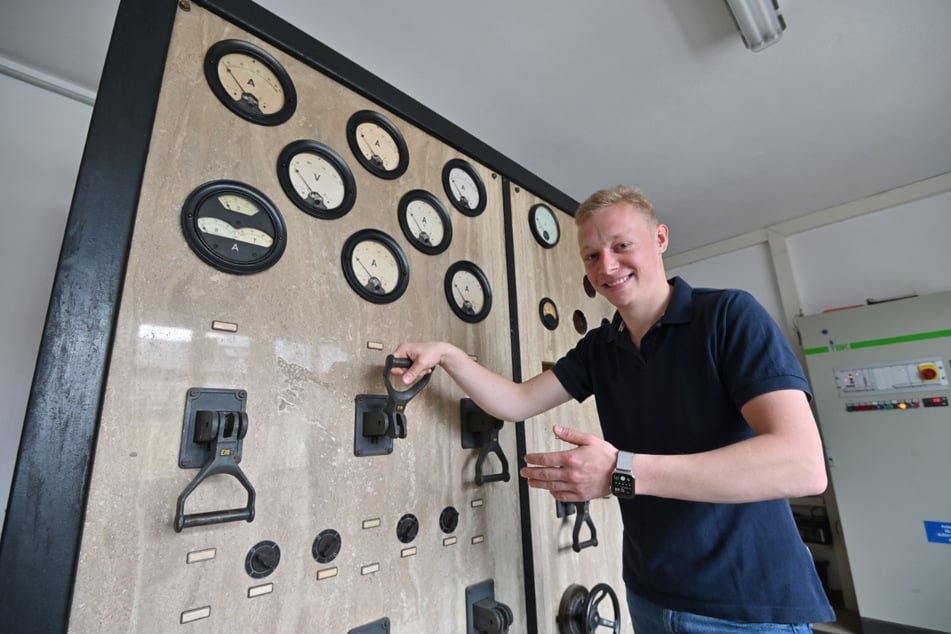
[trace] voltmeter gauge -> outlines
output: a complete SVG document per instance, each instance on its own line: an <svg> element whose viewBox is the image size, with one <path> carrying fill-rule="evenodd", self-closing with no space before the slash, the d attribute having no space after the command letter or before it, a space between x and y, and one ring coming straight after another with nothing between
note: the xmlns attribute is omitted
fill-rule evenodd
<svg viewBox="0 0 951 634"><path fill-rule="evenodd" d="M481 269L475 264L469 261L462 260L451 265L447 271L444 282L444 289L447 301L453 312L462 320L471 323L476 323L485 319L491 310L492 300L492 292L487 278Z"/></svg>
<svg viewBox="0 0 951 634"><path fill-rule="evenodd" d="M300 140L291 143L284 148L278 158L277 175L283 190L295 205L310 215L324 219L333 219L341 217L352 209L356 198L356 185L351 170L341 156L328 146L312 140Z"/></svg>
<svg viewBox="0 0 951 634"><path fill-rule="evenodd" d="M189 194L183 206L181 220L185 238L192 250L205 262L225 272L240 274L256 273L272 266L281 258L286 246L286 228L283 219L276 206L262 192L244 183L228 180L218 180L205 183Z"/></svg>
<svg viewBox="0 0 951 634"><path fill-rule="evenodd" d="M406 256L398 244L386 233L373 229L363 229L350 236L345 242L341 256L341 262L345 278L355 292L368 301L381 304L395 301L406 291L409 279L409 270Z"/></svg>

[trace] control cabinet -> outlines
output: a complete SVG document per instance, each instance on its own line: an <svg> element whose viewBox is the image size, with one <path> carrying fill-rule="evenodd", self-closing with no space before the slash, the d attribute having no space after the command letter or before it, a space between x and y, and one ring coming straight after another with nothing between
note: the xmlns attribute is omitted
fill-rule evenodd
<svg viewBox="0 0 951 634"><path fill-rule="evenodd" d="M948 489L951 469L946 453L951 445L948 369L951 358L951 293L942 293L800 318L799 326L833 484L859 610L866 632L894 631L898 625L937 631L951 631L951 613L947 601L951 577L951 496Z"/></svg>

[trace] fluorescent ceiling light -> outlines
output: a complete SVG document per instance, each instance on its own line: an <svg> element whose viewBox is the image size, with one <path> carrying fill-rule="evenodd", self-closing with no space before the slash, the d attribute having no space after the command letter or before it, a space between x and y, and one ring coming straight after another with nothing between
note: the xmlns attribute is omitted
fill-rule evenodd
<svg viewBox="0 0 951 634"><path fill-rule="evenodd" d="M725 0L741 33L742 38L746 47L755 52L759 51L779 41L786 26L778 5L778 0Z"/></svg>

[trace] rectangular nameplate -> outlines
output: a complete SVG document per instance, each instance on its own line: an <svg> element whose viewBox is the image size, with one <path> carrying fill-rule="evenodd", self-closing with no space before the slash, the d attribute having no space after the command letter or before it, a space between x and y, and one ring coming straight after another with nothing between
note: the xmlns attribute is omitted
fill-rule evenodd
<svg viewBox="0 0 951 634"><path fill-rule="evenodd" d="M338 568L335 567L331 568L325 569L317 571L317 580L323 580L336 577L338 573Z"/></svg>
<svg viewBox="0 0 951 634"><path fill-rule="evenodd" d="M268 594L273 593L273 583L268 583L257 586L248 588L248 598L254 598Z"/></svg>
<svg viewBox="0 0 951 634"><path fill-rule="evenodd" d="M210 606L206 606L186 611L181 613L181 618L180 623L183 624L189 623L210 617L211 610Z"/></svg>
<svg viewBox="0 0 951 634"><path fill-rule="evenodd" d="M374 518L372 519L368 519L363 521L362 526L363 529L369 529L376 528L381 526L381 518Z"/></svg>
<svg viewBox="0 0 951 634"><path fill-rule="evenodd" d="M190 564L213 559L216 557L216 548L203 549L205 550L189 552L186 557L186 563Z"/></svg>
<svg viewBox="0 0 951 634"><path fill-rule="evenodd" d="M443 540L443 545L445 546L449 546L454 545L457 543L458 539L455 537L448 537Z"/></svg>
<svg viewBox="0 0 951 634"><path fill-rule="evenodd" d="M361 575L366 576L364 575L374 574L380 570L380 563L374 563L366 565L361 568Z"/></svg>

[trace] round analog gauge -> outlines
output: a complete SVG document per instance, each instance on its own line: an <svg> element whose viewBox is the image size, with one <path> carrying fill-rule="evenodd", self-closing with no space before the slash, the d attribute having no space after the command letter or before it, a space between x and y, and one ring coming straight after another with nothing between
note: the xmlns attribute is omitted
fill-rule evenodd
<svg viewBox="0 0 951 634"><path fill-rule="evenodd" d="M449 216L444 206L434 195L424 190L413 190L408 192L401 198L398 209L398 219L403 233L413 246L424 253L434 255L441 253L447 249L452 239L452 228Z"/></svg>
<svg viewBox="0 0 951 634"><path fill-rule="evenodd" d="M467 261L458 261L450 266L446 274L444 287L446 298L453 312L464 321L474 323L481 321L487 317L491 309L492 299L491 288L483 271L474 263Z"/></svg>
<svg viewBox="0 0 951 634"><path fill-rule="evenodd" d="M347 123L347 136L350 147L357 159L368 171L384 179L396 179L407 170L409 159L407 146L399 129L380 113L363 109L353 114Z"/></svg>
<svg viewBox="0 0 951 634"><path fill-rule="evenodd" d="M452 159L446 163L443 169L442 178L445 191L453 206L467 216L476 216L482 213L486 207L486 191L483 181L472 165L461 159Z"/></svg>
<svg viewBox="0 0 951 634"><path fill-rule="evenodd" d="M185 201L182 212L182 226L188 244L201 259L223 271L242 274L258 272L267 269L279 260L286 248L286 228L282 217L276 207L264 194L250 186L236 181L219 180L205 183L194 190Z"/></svg>
<svg viewBox="0 0 951 634"><path fill-rule="evenodd" d="M560 229L558 221L553 211L547 205L541 204L536 204L531 207L529 213L529 223L532 234L536 241L544 248L552 248L558 243L560 236Z"/></svg>
<svg viewBox="0 0 951 634"><path fill-rule="evenodd" d="M406 257L399 245L386 233L372 229L363 229L352 235L346 240L342 252L341 261L345 277L353 290L366 300L375 303L389 303L399 298L407 288L409 279L409 270Z"/></svg>
<svg viewBox="0 0 951 634"><path fill-rule="evenodd" d="M559 321L559 313L556 305L552 299L545 297L539 302L539 317L544 327L549 330L554 330L558 327Z"/></svg>
<svg viewBox="0 0 951 634"><path fill-rule="evenodd" d="M242 40L222 40L210 47L206 54L204 69L206 79L212 91L220 101L234 113L252 122L264 125L276 125L287 121L296 109L296 91L288 73L276 59L261 48Z"/></svg>
<svg viewBox="0 0 951 634"><path fill-rule="evenodd" d="M281 185L288 197L303 211L318 218L329 219L339 218L351 210L356 199L356 187L352 172L339 154L323 144L310 140L300 140L291 143L283 149L278 158L278 177Z"/></svg>

